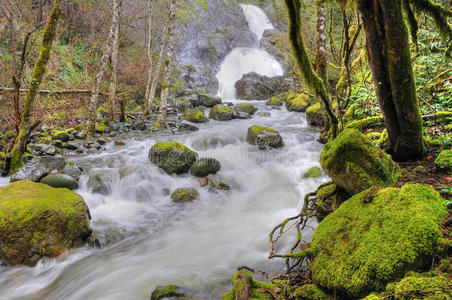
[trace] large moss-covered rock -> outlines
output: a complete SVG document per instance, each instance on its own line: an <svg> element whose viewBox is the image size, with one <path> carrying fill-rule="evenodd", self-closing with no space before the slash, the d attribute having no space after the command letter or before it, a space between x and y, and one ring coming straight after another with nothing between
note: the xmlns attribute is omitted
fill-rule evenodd
<svg viewBox="0 0 452 300"><path fill-rule="evenodd" d="M91 230L89 226L89 211L81 196L67 189L56 189L46 185L29 181L17 181L0 189L0 256L2 261L10 265L21 265L34 266L41 257L56 257L69 248L81 246L91 234Z"/></svg>
<svg viewBox="0 0 452 300"><path fill-rule="evenodd" d="M322 151L320 160L322 167L338 186L343 189L351 195L353 195L373 186L393 185L398 179L398 165L392 161L391 157L375 147L372 141L357 130L353 129L349 129L344 131L334 140L326 144Z"/></svg>
<svg viewBox="0 0 452 300"><path fill-rule="evenodd" d="M192 188L178 188L171 194L171 198L173 202L179 203L184 202L190 202L194 200L199 197L199 193L196 189Z"/></svg>
<svg viewBox="0 0 452 300"><path fill-rule="evenodd" d="M209 116L212 119L220 121L225 121L232 120L234 117L233 109L225 105L220 104L215 106L211 109Z"/></svg>
<svg viewBox="0 0 452 300"><path fill-rule="evenodd" d="M152 147L149 152L148 156L151 162L155 164L159 167L163 169L166 173L171 174L175 173L178 174L187 173L192 165L197 160L198 154L187 147L177 142L159 142Z"/></svg>
<svg viewBox="0 0 452 300"><path fill-rule="evenodd" d="M199 94L198 96L198 100L195 106L198 106L213 107L217 105L222 103L222 100L218 96L206 94Z"/></svg>
<svg viewBox="0 0 452 300"><path fill-rule="evenodd" d="M389 291L386 293L396 294L394 299L405 300L417 299L432 300L438 300L442 299L445 300L452 299L452 292L451 279L446 276L436 276L428 277L415 273L407 276L397 283L388 285Z"/></svg>
<svg viewBox="0 0 452 300"><path fill-rule="evenodd" d="M243 104L238 104L234 106L234 111L237 112L242 112L246 113L250 115L252 115L258 110L254 105L246 103L241 103Z"/></svg>
<svg viewBox="0 0 452 300"><path fill-rule="evenodd" d="M277 148L284 146L283 140L278 131L272 128L258 125L254 125L249 127L246 139L247 142L253 145L258 145L259 149L264 150L268 148L268 147Z"/></svg>
<svg viewBox="0 0 452 300"><path fill-rule="evenodd" d="M299 93L301 94L295 94L289 95L286 101L286 107L288 111L301 112L305 112L308 107L316 103L316 99L307 94L303 93Z"/></svg>
<svg viewBox="0 0 452 300"><path fill-rule="evenodd" d="M435 160L435 164L438 169L449 173L452 173L452 149L448 149L450 150L445 150L441 152Z"/></svg>
<svg viewBox="0 0 452 300"><path fill-rule="evenodd" d="M316 104L309 106L306 111L306 116L308 124L312 126L323 126L325 123L326 118L320 103L316 103Z"/></svg>
<svg viewBox="0 0 452 300"><path fill-rule="evenodd" d="M215 174L221 169L221 165L219 161L213 158L203 158L196 160L194 164L192 165L190 169L190 173L194 176L201 177L205 177L209 175L210 174Z"/></svg>
<svg viewBox="0 0 452 300"><path fill-rule="evenodd" d="M318 226L315 231L310 248L300 253L315 258L310 266L314 283L321 287L338 294L342 294L352 298L364 296L373 291L383 290L387 283L403 277L407 271L429 266L443 235L439 225L448 214L444 199L431 187L418 184L408 184L399 189L390 187L382 189L372 188L358 194L346 201L335 211L326 217Z"/></svg>
<svg viewBox="0 0 452 300"><path fill-rule="evenodd" d="M209 120L200 109L191 109L189 108L185 110L182 116L182 119L195 123L205 123L209 121Z"/></svg>

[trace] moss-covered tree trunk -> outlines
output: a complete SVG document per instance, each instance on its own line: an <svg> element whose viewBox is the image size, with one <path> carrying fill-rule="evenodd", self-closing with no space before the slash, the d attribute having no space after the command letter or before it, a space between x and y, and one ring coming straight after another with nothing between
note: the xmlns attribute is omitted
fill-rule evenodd
<svg viewBox="0 0 452 300"><path fill-rule="evenodd" d="M116 114L116 109L117 103L116 105L117 91L117 70L119 55L119 42L120 24L118 24L115 29L114 41L113 43L111 55L111 74L112 78L110 84L110 97L109 118L109 122L114 122Z"/></svg>
<svg viewBox="0 0 452 300"><path fill-rule="evenodd" d="M408 41L408 34L402 13L402 5L401 0L358 0L358 8L364 24L369 55L369 60L379 105L383 114L390 141L390 150L394 158L400 160L416 159L422 156L424 151L422 132L422 122L417 99L411 62L411 58Z"/></svg>
<svg viewBox="0 0 452 300"><path fill-rule="evenodd" d="M22 157L25 151L28 138L30 131L34 105L43 77L46 72L48 63L50 56L52 44L55 38L57 25L60 14L59 5L60 0L55 0L45 29L42 36L42 41L39 53L39 55L34 67L32 76L29 85L29 91L25 102L20 124L18 135L17 135L14 146L11 152L10 172L11 174L18 170L23 164Z"/></svg>
<svg viewBox="0 0 452 300"><path fill-rule="evenodd" d="M98 108L98 101L101 83L110 57L114 41L115 31L116 33L116 27L119 26L120 18L120 12L123 0L114 0L113 5L113 18L109 33L101 60L101 64L99 70L97 74L90 102L88 116L88 124L87 133L89 136L93 136L95 132L97 110Z"/></svg>
<svg viewBox="0 0 452 300"><path fill-rule="evenodd" d="M164 71L164 75L162 87L159 110L156 122L154 126L165 130L168 126L166 121L167 107L167 102L169 94L170 83L171 63L174 56L174 38L175 16L175 0L168 0L169 23L168 32L168 42L166 58Z"/></svg>
<svg viewBox="0 0 452 300"><path fill-rule="evenodd" d="M326 56L327 58L326 49L326 7L325 3L317 3L317 19L316 28L317 32L316 45L316 50L315 63L316 71L325 84L327 84L327 61Z"/></svg>
<svg viewBox="0 0 452 300"><path fill-rule="evenodd" d="M323 81L316 73L313 68L304 45L302 34L302 25L303 21L300 14L301 6L300 0L285 0L289 15L289 39L295 55L299 69L301 71L304 83L320 98L328 119L327 125L327 134L329 139L335 138L338 133L338 125L339 121L332 108L328 94Z"/></svg>

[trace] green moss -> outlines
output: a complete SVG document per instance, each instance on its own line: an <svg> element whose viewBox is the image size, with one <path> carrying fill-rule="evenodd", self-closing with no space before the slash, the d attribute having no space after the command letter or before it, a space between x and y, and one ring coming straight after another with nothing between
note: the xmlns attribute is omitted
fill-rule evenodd
<svg viewBox="0 0 452 300"><path fill-rule="evenodd" d="M317 178L322 176L322 170L318 167L312 167L304 173L303 178Z"/></svg>
<svg viewBox="0 0 452 300"><path fill-rule="evenodd" d="M106 130L106 125L105 123L97 122L96 121L95 130L98 133L104 133Z"/></svg>
<svg viewBox="0 0 452 300"><path fill-rule="evenodd" d="M249 114L252 115L258 110L255 106L247 103L241 103L243 104L238 104L234 106L234 110L240 112L244 112Z"/></svg>
<svg viewBox="0 0 452 300"><path fill-rule="evenodd" d="M222 300L238 300L242 299L257 300L269 300L274 299L270 293L265 292L265 290L269 290L276 294L280 289L275 290L276 286L275 284L264 282L259 281L254 279L250 273L244 270L242 270L232 275L233 290L227 292L222 298Z"/></svg>
<svg viewBox="0 0 452 300"><path fill-rule="evenodd" d="M152 293L151 296L151 300L159 300L164 298L175 297L184 297L186 293L179 292L180 288L178 286L174 285L168 285L166 286L160 286L155 289Z"/></svg>
<svg viewBox="0 0 452 300"><path fill-rule="evenodd" d="M190 202L194 200L199 197L199 193L196 189L190 188L178 188L172 193L171 197L172 201L177 203L184 202Z"/></svg>
<svg viewBox="0 0 452 300"><path fill-rule="evenodd" d="M164 149L168 149L183 150L190 151L190 149L184 145L180 143L176 142L159 142L154 145L154 147L155 147L162 150Z"/></svg>
<svg viewBox="0 0 452 300"><path fill-rule="evenodd" d="M294 292L292 296L296 297L296 299L305 300L326 300L330 299L330 297L318 287L316 285L312 284L307 284L297 288Z"/></svg>
<svg viewBox="0 0 452 300"><path fill-rule="evenodd" d="M342 119L343 123L346 124L356 120L363 119L357 114L357 110L360 108L358 104L355 103L351 105L343 116Z"/></svg>
<svg viewBox="0 0 452 300"><path fill-rule="evenodd" d="M394 293L400 294L395 297L395 299L405 300L416 299L438 299L436 300L445 299L443 300L451 299L452 295L452 288L450 279L445 276L424 277L419 275L417 276L410 276L406 277L396 284L394 289Z"/></svg>
<svg viewBox="0 0 452 300"><path fill-rule="evenodd" d="M258 145L261 150L264 150L270 147L278 148L284 146L284 143L278 131L272 128L262 126L258 125L254 125L248 128L246 140L249 143L253 145Z"/></svg>
<svg viewBox="0 0 452 300"><path fill-rule="evenodd" d="M325 122L325 116L322 108L320 103L316 103L316 104L309 106L306 111L307 123L313 126L320 126L324 124Z"/></svg>
<svg viewBox="0 0 452 300"><path fill-rule="evenodd" d="M82 198L77 194L67 189L56 189L46 185L29 181L17 181L0 189L0 255L6 263L14 265L21 264L34 265L41 256L52 256L48 248L59 245L67 248L75 246L80 246L84 238L88 237L91 233L87 216L87 208ZM37 253L42 253L38 257L34 257Z"/></svg>
<svg viewBox="0 0 452 300"><path fill-rule="evenodd" d="M177 142L159 142L154 145L150 150L148 156L151 162L155 164L164 170L169 174L177 173L178 174L187 173L192 165L197 160L198 154L190 149L184 145Z"/></svg>
<svg viewBox="0 0 452 300"><path fill-rule="evenodd" d="M445 150L441 152L435 160L435 166L440 170L445 171L449 173L452 173L452 149L448 149L450 150Z"/></svg>
<svg viewBox="0 0 452 300"><path fill-rule="evenodd" d="M264 131L267 131L275 133L279 133L278 131L272 128L268 127L266 127L258 125L254 125L249 128L255 133L253 134L258 135L264 133Z"/></svg>
<svg viewBox="0 0 452 300"><path fill-rule="evenodd" d="M346 125L345 129L356 129L362 132L366 132L367 130L372 129L384 128L384 121L382 116L377 116L375 117L371 117L358 120L351 122L347 125Z"/></svg>
<svg viewBox="0 0 452 300"><path fill-rule="evenodd" d="M315 104L316 100L312 97L310 95L303 93L302 93L295 95L291 95L287 98L286 103L286 107L288 111L303 112L305 112L308 107L314 104Z"/></svg>
<svg viewBox="0 0 452 300"><path fill-rule="evenodd" d="M278 97L274 96L275 97L270 97L272 98L265 103L268 106L281 106L283 105L283 101Z"/></svg>
<svg viewBox="0 0 452 300"><path fill-rule="evenodd" d="M344 294L350 297L356 297L365 295L372 291L382 290L388 282L402 278L407 271L424 267L430 263L429 257L435 256L435 246L442 235L439 225L447 215L447 209L443 199L433 188L417 184L408 184L400 188L370 189L354 196L342 204L339 208L324 219L319 225L315 231L310 248L315 257L311 265L312 276L314 283L321 287L339 294Z"/></svg>
<svg viewBox="0 0 452 300"><path fill-rule="evenodd" d="M379 141L382 135L380 132L369 132L365 134L365 136L374 141Z"/></svg>
<svg viewBox="0 0 452 300"><path fill-rule="evenodd" d="M336 139L331 142L327 143L322 151L320 160L322 167L335 182L340 187L352 195L373 186L393 185L398 179L398 165L392 161L391 157L375 147L372 141L355 129L349 129L342 132Z"/></svg>
<svg viewBox="0 0 452 300"><path fill-rule="evenodd" d="M233 119L234 117L232 108L231 108L228 106L220 104L218 104L213 107L210 112L209 117L212 119L221 121L225 121Z"/></svg>
<svg viewBox="0 0 452 300"><path fill-rule="evenodd" d="M192 105L190 101L188 100L183 100L181 101L177 104L178 111L179 110L181 112L185 111L186 109L191 107Z"/></svg>
<svg viewBox="0 0 452 300"><path fill-rule="evenodd" d="M182 116L183 119L191 122L198 123L205 123L209 121L208 119L201 110L197 109L191 109L189 108L185 110Z"/></svg>

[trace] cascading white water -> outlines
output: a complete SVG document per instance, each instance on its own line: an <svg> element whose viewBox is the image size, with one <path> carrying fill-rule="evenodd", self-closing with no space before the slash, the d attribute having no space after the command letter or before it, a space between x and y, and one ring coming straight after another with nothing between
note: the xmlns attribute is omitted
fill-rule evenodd
<svg viewBox="0 0 452 300"><path fill-rule="evenodd" d="M41 260L35 268L18 268L0 267L0 299L115 299L149 299L152 290L159 285L175 284L196 289L198 299L218 299L230 286L230 277L237 267L244 265L273 274L282 271L283 263L268 260L268 234L274 226L286 218L298 214L304 194L313 190L327 178L305 179L301 175L311 167L318 165L319 154L322 146L316 142L319 133L307 125L304 115L283 110L273 110L258 101L251 101L259 110L253 119L222 122L212 121L201 125L197 133L151 137L141 136L127 140L125 146L119 147L110 144L105 152L72 159L88 171L81 179L81 187L77 192L82 195L91 211L93 230L105 247L101 249L77 249L64 260L50 259ZM149 149L156 141L176 140L198 152L201 157L215 157L221 162L222 168L218 175L232 187L230 191L213 192L206 187L202 188L190 177L170 177L150 163L147 154ZM254 124L270 126L280 131L285 143L284 148L267 151L261 151L245 142L247 128ZM200 198L191 203L172 203L168 193L179 187L196 187L200 193ZM112 189L107 195L93 194L87 186L88 177L100 173Z"/></svg>
<svg viewBox="0 0 452 300"><path fill-rule="evenodd" d="M234 100L236 96L235 84L244 74L252 72L269 77L282 76L283 70L281 64L265 51L255 48L235 48L227 55L222 64L219 71L216 76L219 83L219 88L218 95L224 100ZM250 30L257 36L259 41L262 37L264 31L268 29L273 29L273 27L264 11L256 6L240 4L248 22Z"/></svg>

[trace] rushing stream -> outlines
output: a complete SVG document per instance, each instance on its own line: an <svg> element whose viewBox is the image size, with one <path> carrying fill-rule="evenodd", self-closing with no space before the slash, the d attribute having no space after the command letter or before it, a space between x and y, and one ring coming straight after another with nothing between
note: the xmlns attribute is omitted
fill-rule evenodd
<svg viewBox="0 0 452 300"><path fill-rule="evenodd" d="M239 266L244 265L273 274L282 271L283 263L268 260L268 232L286 217L296 215L301 207L304 194L312 190L327 178L311 179L301 178L305 171L318 164L319 154L322 146L317 142L318 132L307 125L304 114L268 108L262 101L247 101L260 109L252 119L223 122L215 121L200 125L199 132L176 135L149 136L143 135L124 140L125 146L108 145L105 152L70 158L88 170L81 179L81 187L77 192L83 196L91 211L93 231L103 244L103 249L82 248L76 250L64 259L44 259L34 268L4 268L0 272L0 299L149 299L152 290L159 285L174 284L195 289L199 299L218 299L229 288L231 276ZM201 157L215 157L221 162L222 168L219 174L224 182L231 186L231 190L215 192L206 187L202 188L190 177L173 177L165 174L150 162L147 156L149 148L158 141L178 141L198 152ZM220 95L232 95L234 82L244 73L254 71L274 76L283 74L280 65L263 50L248 48L234 49L230 55L240 59L226 59L218 76L222 88ZM254 124L269 126L279 130L285 142L284 148L262 152L245 142L247 128ZM253 32L262 36L262 28L271 26L262 10L248 5L243 7ZM168 194L178 187L196 187L200 192L200 198L191 203L173 203ZM99 173L109 183L110 189L108 195L92 194L87 187L88 178Z"/></svg>

